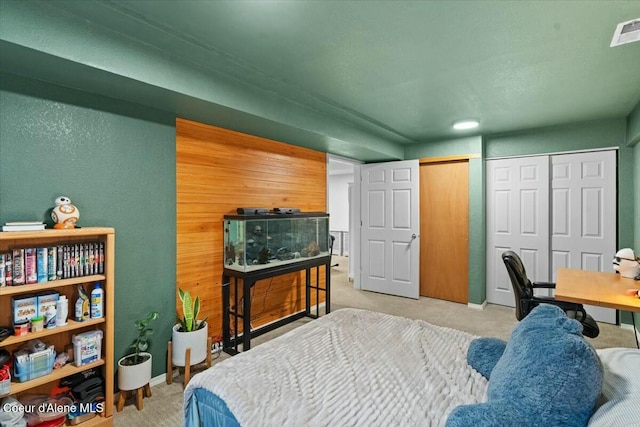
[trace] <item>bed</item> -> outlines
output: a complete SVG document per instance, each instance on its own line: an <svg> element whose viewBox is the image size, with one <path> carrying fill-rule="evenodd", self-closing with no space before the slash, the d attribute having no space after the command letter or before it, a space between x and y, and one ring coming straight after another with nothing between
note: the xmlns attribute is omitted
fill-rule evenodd
<svg viewBox="0 0 640 427"><path fill-rule="evenodd" d="M184 422L186 426L412 426L444 426L455 407L487 401L488 380L467 364L467 351L475 336L461 331L433 325L426 322L358 309L341 309L299 327L283 335L217 364L192 378L184 393ZM609 425L610 415L629 420L628 405L619 415L620 407L611 398L620 388L621 370L608 376L619 383L611 385L612 394L602 399L599 405L607 411L595 425ZM640 385L630 386L625 382L625 389L621 396L629 406L629 392L640 398ZM624 359L624 364L640 361L639 353L631 353L632 359ZM608 351L607 360L620 361L618 353ZM638 418L632 418L640 422L640 408L636 408ZM608 368L605 362L605 383Z"/></svg>

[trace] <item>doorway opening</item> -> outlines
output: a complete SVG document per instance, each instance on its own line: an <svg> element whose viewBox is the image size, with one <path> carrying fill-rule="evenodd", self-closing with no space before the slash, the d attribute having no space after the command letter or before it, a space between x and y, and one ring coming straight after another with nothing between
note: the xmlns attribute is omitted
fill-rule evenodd
<svg viewBox="0 0 640 427"><path fill-rule="evenodd" d="M357 228L359 224L359 209L357 201L359 197L359 190L360 162L354 160L331 155L327 155L327 201L330 223L329 227L330 233L335 239L332 253L333 259L332 264L341 263L348 263L348 279L354 283L356 272L356 264L354 260L357 249L357 239L359 235Z"/></svg>

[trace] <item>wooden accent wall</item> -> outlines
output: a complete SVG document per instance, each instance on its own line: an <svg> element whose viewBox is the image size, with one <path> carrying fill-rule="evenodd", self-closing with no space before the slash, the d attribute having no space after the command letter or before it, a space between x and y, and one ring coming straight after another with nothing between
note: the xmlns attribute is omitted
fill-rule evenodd
<svg viewBox="0 0 640 427"><path fill-rule="evenodd" d="M176 308L181 315L181 303L177 295L178 287L200 296L202 308L199 318L209 317L209 335L214 337L222 334L222 310L221 287L223 264L223 215L236 213L236 207L300 207L303 211L326 212L326 157L325 153L178 118L176 122L177 266ZM302 274L296 273L258 282L252 290L252 327L258 326L303 309L305 304ZM319 275L324 278L324 266Z"/></svg>

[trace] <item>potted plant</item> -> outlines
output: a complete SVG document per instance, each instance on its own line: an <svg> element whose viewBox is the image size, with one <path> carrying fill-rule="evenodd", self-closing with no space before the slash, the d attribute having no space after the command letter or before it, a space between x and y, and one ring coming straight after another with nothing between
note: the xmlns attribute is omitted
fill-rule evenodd
<svg viewBox="0 0 640 427"><path fill-rule="evenodd" d="M153 334L153 329L149 328L149 323L158 318L160 313L153 311L147 315L145 319L135 321L135 325L138 333L136 338L130 347L134 352L125 356L118 361L118 386L120 390L134 390L144 386L149 383L152 373L152 355L146 351L149 345L149 336Z"/></svg>
<svg viewBox="0 0 640 427"><path fill-rule="evenodd" d="M200 321L196 320L200 310L200 300L198 296L193 300L190 292L179 289L179 296L182 303L183 316L177 315L177 319L178 323L172 328L172 364L175 366L186 366L185 361L186 349L190 348L190 354L189 365L194 365L203 362L211 351L208 347L208 327L206 318Z"/></svg>

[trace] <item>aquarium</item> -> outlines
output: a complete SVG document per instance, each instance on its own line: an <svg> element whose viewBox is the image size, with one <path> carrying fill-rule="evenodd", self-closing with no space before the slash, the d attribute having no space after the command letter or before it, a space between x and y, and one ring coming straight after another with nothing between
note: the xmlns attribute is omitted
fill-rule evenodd
<svg viewBox="0 0 640 427"><path fill-rule="evenodd" d="M245 272L249 272L273 267L279 265L294 263L313 258L328 256L330 251L329 226L329 214L316 212L287 214L273 213L253 215L224 215L224 258L225 268Z"/></svg>

